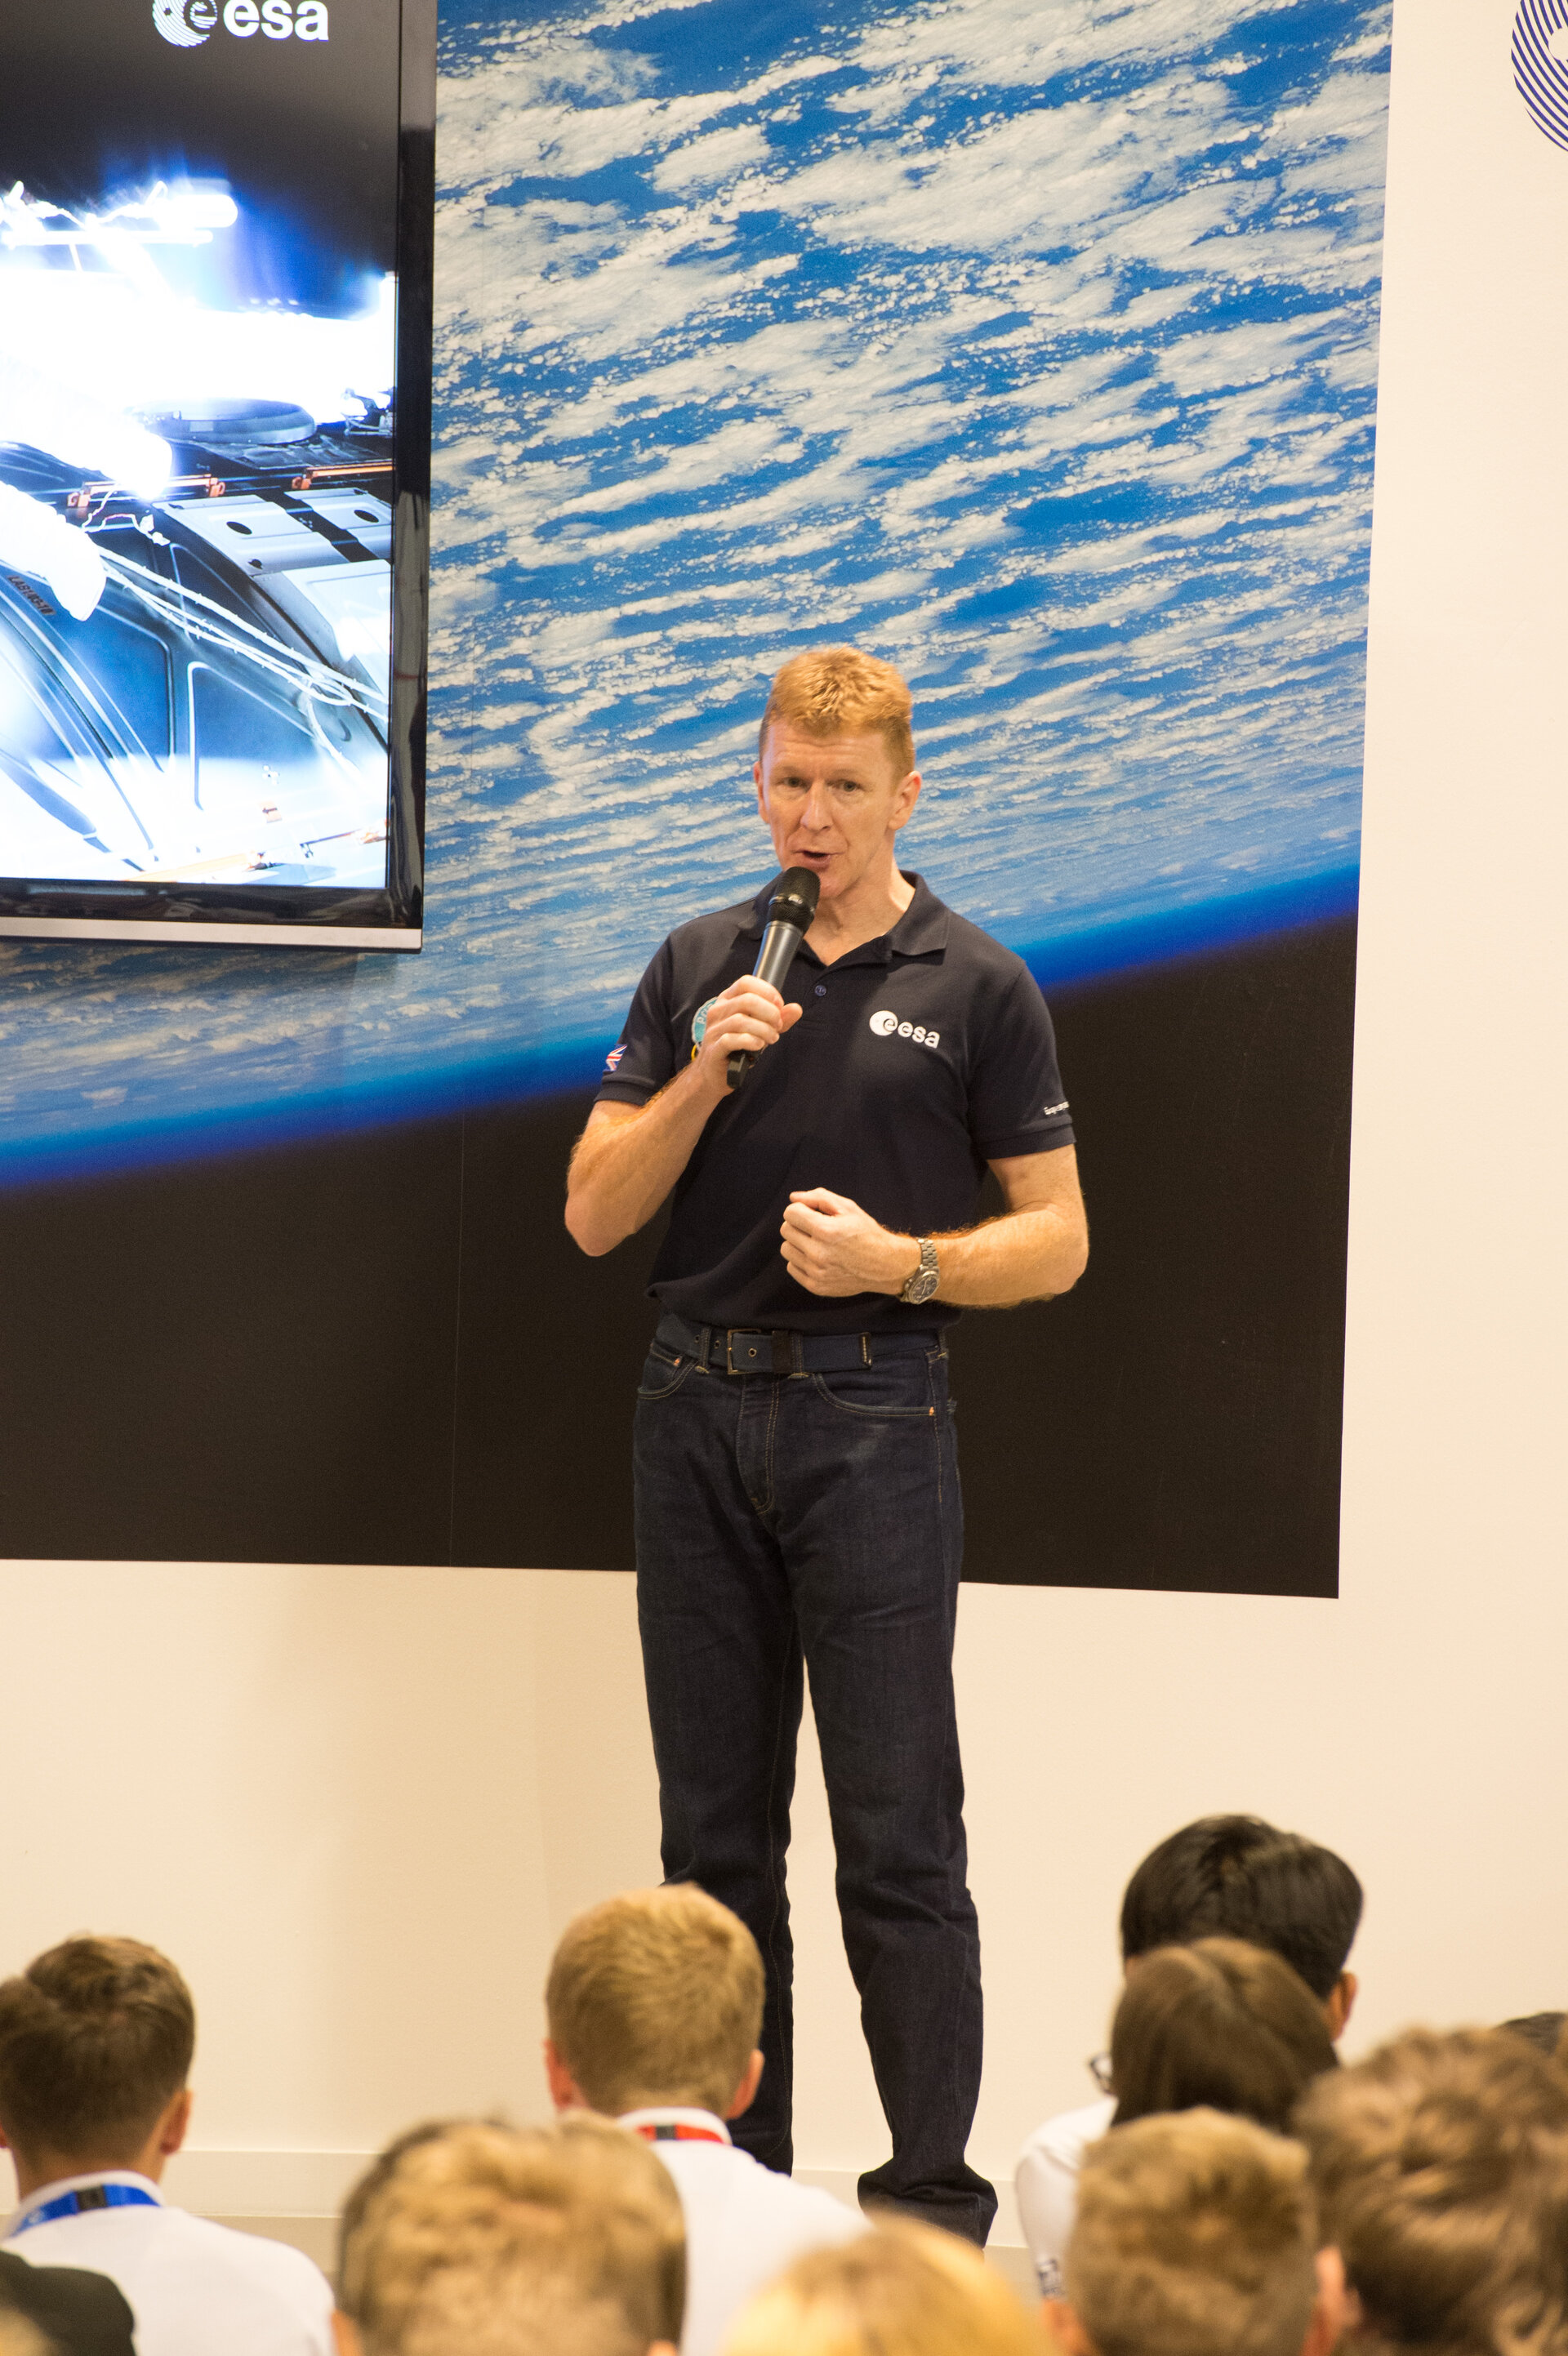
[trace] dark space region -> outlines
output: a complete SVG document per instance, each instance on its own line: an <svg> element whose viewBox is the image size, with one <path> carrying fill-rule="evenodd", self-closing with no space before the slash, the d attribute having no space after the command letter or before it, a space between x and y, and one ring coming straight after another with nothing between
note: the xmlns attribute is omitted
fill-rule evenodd
<svg viewBox="0 0 1568 2356"><path fill-rule="evenodd" d="M296 301L312 311L359 310L364 299L361 273L395 268L400 0L329 0L329 39L320 42L234 37L220 27L199 48L173 48L157 34L149 0L71 0L69 8L54 5L6 11L0 97L0 186L20 179L36 200L94 207L163 177L226 179L245 215L236 233L247 300ZM181 250L164 248L163 264L178 279Z"/></svg>
<svg viewBox="0 0 1568 2356"><path fill-rule="evenodd" d="M597 1262L580 1256L561 1224L564 1162L590 1099L576 1094L179 1166L18 1192L0 1203L0 1555L39 1557L630 1568L629 1430L633 1391L655 1312L643 1294L656 1227ZM1323 1596L1336 1594L1355 929L1348 917L1052 993L1093 1232L1090 1273L1063 1301L962 1318L951 1341L972 1579L994 1582Z"/></svg>

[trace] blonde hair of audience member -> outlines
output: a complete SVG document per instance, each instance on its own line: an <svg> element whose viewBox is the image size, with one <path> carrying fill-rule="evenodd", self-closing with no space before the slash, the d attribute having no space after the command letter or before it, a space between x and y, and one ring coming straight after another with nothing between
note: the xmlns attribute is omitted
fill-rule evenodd
<svg viewBox="0 0 1568 2356"><path fill-rule="evenodd" d="M1201 2105L1246 2116L1265 2126L1283 2128L1301 2093L1321 2073L1337 2065L1323 2008L1298 1975L1279 1955L1238 1940L1216 1937L1152 1952L1139 1959L1118 2003L1111 2035L1112 2084L1117 2099L1113 2126Z"/></svg>
<svg viewBox="0 0 1568 2356"><path fill-rule="evenodd" d="M1336 2252L1317 2252L1315 2211L1301 2148L1242 2118L1203 2108L1149 2117L1113 2130L1086 2151L1079 2180L1078 2214L1065 2265L1066 2299L1047 2303L1050 2332L1067 2356L1330 2356L1345 2319L1343 2277Z"/></svg>
<svg viewBox="0 0 1568 2356"><path fill-rule="evenodd" d="M545 2062L553 2098L562 2110L579 2105L614 2116L655 2105L700 2108L725 2118L739 2116L750 2104L761 2076L760 2036L765 1990L763 1967L755 1940L737 1916L691 1883L626 1893L589 1909L569 1924L556 1949L547 1981Z"/></svg>
<svg viewBox="0 0 1568 2356"><path fill-rule="evenodd" d="M1305 2145L1324 2230L1340 2248L1353 2301L1353 2346L1426 2351L1426 2356L1561 2356L1568 2348L1568 2083L1550 2059L1508 2030L1464 2029L1445 2034L1417 2029L1392 2040L1363 2062L1314 2085L1298 2108L1293 2130Z"/></svg>
<svg viewBox="0 0 1568 2356"><path fill-rule="evenodd" d="M788 659L774 678L758 733L758 762L765 760L768 730L775 721L783 721L821 740L876 733L883 738L896 780L915 770L911 692L896 667L848 645L808 649Z"/></svg>
<svg viewBox="0 0 1568 2356"><path fill-rule="evenodd" d="M195 2015L189 1990L176 1966L156 1950L129 1938L79 1936L59 1944L0 1985L0 2144L13 2151L20 2198L52 2181L111 2169L136 2172L156 2182L186 2136L192 2101L186 2081L194 2050Z"/></svg>
<svg viewBox="0 0 1568 2356"><path fill-rule="evenodd" d="M556 2356L674 2356L684 2316L685 2254L682 2214L673 2183L649 2147L606 2121L580 2114L545 2127L514 2129L495 2122L461 2121L414 2129L391 2147L350 2197L341 2228L337 2333L339 2356L519 2356L544 2350Z"/></svg>
<svg viewBox="0 0 1568 2356"><path fill-rule="evenodd" d="M945 2232L902 2219L887 2218L850 2242L805 2254L742 2310L725 2342L724 2356L1040 2356L1046 2343L1038 2320L972 2245Z"/></svg>

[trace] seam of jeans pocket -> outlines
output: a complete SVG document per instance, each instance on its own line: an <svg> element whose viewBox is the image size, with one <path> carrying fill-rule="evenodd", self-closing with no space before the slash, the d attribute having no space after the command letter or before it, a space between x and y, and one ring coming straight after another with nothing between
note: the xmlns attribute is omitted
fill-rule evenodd
<svg viewBox="0 0 1568 2356"><path fill-rule="evenodd" d="M639 1384L636 1395L639 1401L657 1402L670 1397L682 1386L695 1362L688 1360L681 1363L674 1371L674 1379L657 1390L650 1390Z"/></svg>
<svg viewBox="0 0 1568 2356"><path fill-rule="evenodd" d="M814 1390L830 1404L843 1413L869 1419L923 1421L929 1419L930 1411L929 1405L908 1408L867 1408L840 1399L829 1389L821 1375L814 1374L810 1377Z"/></svg>

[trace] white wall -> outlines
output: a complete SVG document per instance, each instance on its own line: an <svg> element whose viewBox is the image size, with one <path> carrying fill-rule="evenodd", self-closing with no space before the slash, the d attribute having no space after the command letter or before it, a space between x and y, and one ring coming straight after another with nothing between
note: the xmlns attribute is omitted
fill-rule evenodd
<svg viewBox="0 0 1568 2356"><path fill-rule="evenodd" d="M1400 0L1396 59L1375 552L1363 942L1359 1024L1342 1601L1328 1602L971 1588L963 1599L959 1657L974 1872L986 1945L991 2055L972 2155L1004 2175L1025 2130L1050 2107L1083 2098L1114 1986L1114 1908L1129 1866L1165 1830L1205 1809L1250 1807L1340 1847L1369 1888L1356 2042L1417 2016L1449 2022L1568 2003L1562 1686L1565 1643L1563 1034L1568 486L1568 158L1532 129L1512 89L1507 48L1513 0ZM537 2110L538 1990L553 1935L579 1903L657 1872L654 1798L627 1578L538 1572L16 1564L0 1569L5 1813L0 1961L8 1965L75 1927L126 1929L166 1946L188 1968L203 2012L196 2142L187 2196L239 2211L324 2206L348 2161L420 2113L494 2103ZM793 1864L800 1954L800 2157L811 2169L855 2169L881 2156L882 2131L831 1913L830 1854L819 1786L807 1777Z"/></svg>

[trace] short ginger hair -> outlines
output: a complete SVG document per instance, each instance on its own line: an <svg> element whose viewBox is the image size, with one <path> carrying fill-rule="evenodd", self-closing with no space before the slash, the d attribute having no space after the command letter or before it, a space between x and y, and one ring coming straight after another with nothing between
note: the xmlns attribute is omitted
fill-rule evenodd
<svg viewBox="0 0 1568 2356"><path fill-rule="evenodd" d="M513 2356L522 2349L548 2349L553 2356L642 2356L653 2341L679 2342L685 2307L685 2250L682 2211L672 2180L647 2145L607 2122L580 2112L544 2127L516 2129L497 2122L458 2121L419 2127L397 2140L350 2196L341 2230L338 2306L357 2327L366 2356Z"/></svg>
<svg viewBox="0 0 1568 2356"><path fill-rule="evenodd" d="M1546 2056L1510 2031L1470 2029L1446 2033L1414 2029L1387 2042L1361 2062L1317 2082L1300 2104L1293 2130L1305 2146L1326 2235L1337 2245L1365 2319L1362 2343L1473 2356L1568 2351L1568 2083Z"/></svg>
<svg viewBox="0 0 1568 2356"><path fill-rule="evenodd" d="M904 2220L887 2219L843 2244L811 2252L750 2301L733 2326L724 2344L724 2356L1042 2356L1044 2339L1036 2319L973 2247L948 2232Z"/></svg>
<svg viewBox="0 0 1568 2356"><path fill-rule="evenodd" d="M1337 2066L1323 2008L1297 1974L1278 1954L1236 1939L1210 1938L1155 1951L1137 1960L1118 2003L1112 2031L1112 2082L1117 2099L1114 2125L1202 2105L1246 2116L1265 2126L1283 2130L1299 2096L1316 2076Z"/></svg>
<svg viewBox="0 0 1568 2356"><path fill-rule="evenodd" d="M1064 2262L1065 2291L1097 2356L1299 2356L1312 2314L1316 2287L1315 2213L1301 2148L1247 2120L1202 2108L1142 2119L1111 2131L1084 2153L1076 2221Z"/></svg>
<svg viewBox="0 0 1568 2356"><path fill-rule="evenodd" d="M556 1949L545 1987L549 2036L588 2104L612 2116L652 2105L686 2104L723 2115L736 2094L761 2031L766 1986L761 1959L752 1934L734 1913L692 1883L621 1894L583 1912L568 1926Z"/></svg>
<svg viewBox="0 0 1568 2356"><path fill-rule="evenodd" d="M898 780L915 768L911 691L894 665L846 645L804 650L787 660L773 680L759 730L757 760L765 760L768 729L776 720L783 720L818 738L875 733L882 737Z"/></svg>
<svg viewBox="0 0 1568 2356"><path fill-rule="evenodd" d="M58 1944L0 1986L0 2130L20 2151L102 2161L135 2156L170 2100L185 2084L195 2046L195 2012L190 1992L177 1967L156 1950L129 1938L77 1936Z"/></svg>

